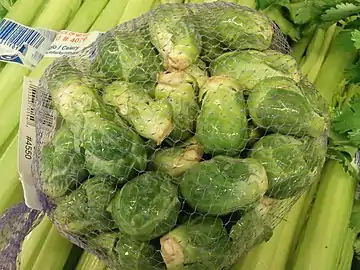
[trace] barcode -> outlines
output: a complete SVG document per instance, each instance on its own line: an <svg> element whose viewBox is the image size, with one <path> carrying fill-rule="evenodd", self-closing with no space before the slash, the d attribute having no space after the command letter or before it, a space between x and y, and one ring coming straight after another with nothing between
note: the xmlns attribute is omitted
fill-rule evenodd
<svg viewBox="0 0 360 270"><path fill-rule="evenodd" d="M42 100L40 104L40 108L38 109L42 110L41 124L46 127L52 128L55 118L53 111L50 94L45 96L46 97L42 97ZM27 104L26 115L26 124L35 127L35 105L37 86L33 84L29 83L28 90Z"/></svg>
<svg viewBox="0 0 360 270"><path fill-rule="evenodd" d="M25 43L37 49L38 49L45 39L45 37L38 31L12 21L6 19L0 20L0 43L12 49L17 50L21 48Z"/></svg>
<svg viewBox="0 0 360 270"><path fill-rule="evenodd" d="M34 61L35 59L36 62L40 62L40 61L43 57L44 55L41 53L37 51L36 50L32 56Z"/></svg>

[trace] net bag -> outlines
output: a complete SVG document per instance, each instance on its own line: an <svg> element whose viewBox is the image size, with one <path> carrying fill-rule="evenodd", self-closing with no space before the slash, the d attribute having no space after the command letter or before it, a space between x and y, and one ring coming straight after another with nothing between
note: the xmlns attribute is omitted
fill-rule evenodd
<svg viewBox="0 0 360 270"><path fill-rule="evenodd" d="M136 19L118 26L100 36L96 42L76 58L59 58L47 70L41 80L36 99L37 147L33 168L38 180L38 191L45 211L57 228L75 244L95 254L114 269L227 269L242 255L255 245L270 238L275 227L299 197L319 175L326 156L328 116L327 106L313 86L302 77L295 60L289 55L290 47L274 23L257 11L233 4L219 2L202 5L163 5ZM47 109L43 105L50 100L53 108ZM56 120L53 125L47 125L49 117Z"/></svg>

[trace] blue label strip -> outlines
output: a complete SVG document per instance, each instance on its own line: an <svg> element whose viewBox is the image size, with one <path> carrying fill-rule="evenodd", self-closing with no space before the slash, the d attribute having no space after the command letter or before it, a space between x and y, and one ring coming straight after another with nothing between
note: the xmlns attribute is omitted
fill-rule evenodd
<svg viewBox="0 0 360 270"><path fill-rule="evenodd" d="M48 30L39 30L28 27L7 19L0 20L0 61L10 62L17 63L25 65L24 59L27 55L29 48L32 47L32 55L28 56L27 62L31 63L32 66L39 62L43 56L42 50L41 46L43 46L51 41L55 38L56 34L55 32Z"/></svg>

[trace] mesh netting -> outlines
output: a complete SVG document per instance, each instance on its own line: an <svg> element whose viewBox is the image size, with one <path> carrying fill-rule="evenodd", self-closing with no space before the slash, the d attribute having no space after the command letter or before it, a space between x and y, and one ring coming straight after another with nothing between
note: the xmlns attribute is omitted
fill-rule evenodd
<svg viewBox="0 0 360 270"><path fill-rule="evenodd" d="M24 242L25 238L40 222L44 218L44 213L33 209L29 209L24 202L14 206L7 211L3 216L0 221L0 251L0 270L16 270L17 265L19 264L18 257L21 250L22 243Z"/></svg>
<svg viewBox="0 0 360 270"><path fill-rule="evenodd" d="M248 8L220 2L202 5L163 5L143 16L123 24L100 36L94 45L86 50L82 57L57 59L46 71L37 94L37 146L34 170L39 180L39 189L45 210L59 230L74 243L96 254L114 269L226 269L253 246L269 239L274 228L294 203L319 175L325 159L327 139L327 107L313 86L301 77L296 61L288 54L290 48L285 39L274 24L262 14ZM57 124L51 126L52 118L57 119Z"/></svg>

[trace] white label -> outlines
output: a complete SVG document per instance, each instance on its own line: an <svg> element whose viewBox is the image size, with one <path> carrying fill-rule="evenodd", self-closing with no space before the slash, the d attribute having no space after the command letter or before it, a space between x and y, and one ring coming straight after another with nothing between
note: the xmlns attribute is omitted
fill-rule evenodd
<svg viewBox="0 0 360 270"><path fill-rule="evenodd" d="M0 21L0 61L15 63L23 65L31 68L35 67L42 58L50 46L55 37L57 32L46 29L34 29L23 25L11 20L5 19Z"/></svg>
<svg viewBox="0 0 360 270"><path fill-rule="evenodd" d="M102 32L78 33L65 30L61 30L57 35L55 39L51 45L45 56L54 58L64 56L71 56L78 55L81 51L90 46L98 37Z"/></svg>
<svg viewBox="0 0 360 270"><path fill-rule="evenodd" d="M23 83L23 88L22 103L19 129L18 160L18 168L21 182L23 186L25 202L29 208L42 209L36 193L36 180L31 169L36 142L35 117L35 103L36 93L39 81L26 77L25 76ZM46 96L41 104L41 109L44 113L43 121L41 127L45 129L50 130L54 128L56 124L56 115L54 110L52 109L50 96Z"/></svg>

